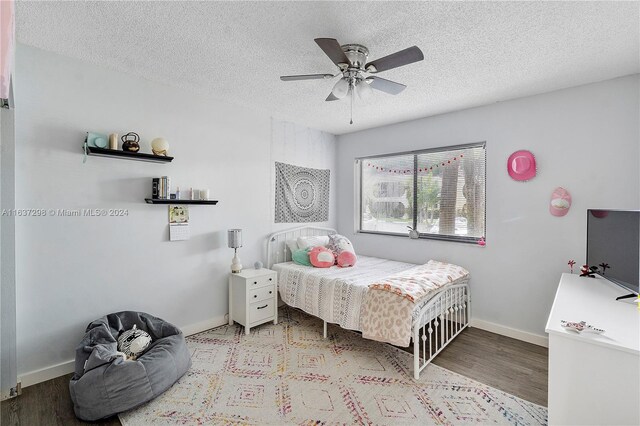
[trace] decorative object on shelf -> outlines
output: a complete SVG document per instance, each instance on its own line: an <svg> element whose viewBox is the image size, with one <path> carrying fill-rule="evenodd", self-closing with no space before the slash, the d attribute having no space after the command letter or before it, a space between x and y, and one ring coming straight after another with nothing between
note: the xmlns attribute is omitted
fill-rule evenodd
<svg viewBox="0 0 640 426"><path fill-rule="evenodd" d="M209 189L204 189L200 191L201 199L204 200L208 200L210 195Z"/></svg>
<svg viewBox="0 0 640 426"><path fill-rule="evenodd" d="M412 239L419 239L419 233L417 229L413 229L413 227L409 226L406 227L409 229L409 237Z"/></svg>
<svg viewBox="0 0 640 426"><path fill-rule="evenodd" d="M597 328L589 324L584 321L576 322L561 320L561 325L563 328L577 332L579 334L584 332L589 333L601 334L606 331L603 329Z"/></svg>
<svg viewBox="0 0 640 426"><path fill-rule="evenodd" d="M580 277L586 277L595 278L594 274L598 272L598 267L596 266L592 266L590 267L586 264L581 267L580 273Z"/></svg>
<svg viewBox="0 0 640 426"><path fill-rule="evenodd" d="M122 147L123 151L132 152L139 152L140 148L139 144L140 138L138 134L134 132L130 132L120 137L123 143Z"/></svg>
<svg viewBox="0 0 640 426"><path fill-rule="evenodd" d="M117 133L113 133L109 135L109 149L114 150L118 150L118 135Z"/></svg>
<svg viewBox="0 0 640 426"><path fill-rule="evenodd" d="M260 261L256 261L254 264L254 268L257 270L259 270L263 268L263 263Z"/></svg>
<svg viewBox="0 0 640 426"><path fill-rule="evenodd" d="M559 187L552 192L549 210L552 216L560 217L565 216L568 212L571 206L572 202L572 198L569 192L565 188Z"/></svg>
<svg viewBox="0 0 640 426"><path fill-rule="evenodd" d="M108 145L108 138L106 135L92 132L87 132L87 136L86 141L88 147L101 148L105 149Z"/></svg>
<svg viewBox="0 0 640 426"><path fill-rule="evenodd" d="M231 273L239 273L242 269L242 265L239 258L237 254L237 249L242 247L242 229L228 229L228 247L234 249L234 256L232 260L231 269Z"/></svg>
<svg viewBox="0 0 640 426"><path fill-rule="evenodd" d="M524 150L519 150L510 155L507 162L507 168L509 176L516 181L527 181L532 179L536 176L537 168L535 157L530 151Z"/></svg>
<svg viewBox="0 0 640 426"><path fill-rule="evenodd" d="M570 273L573 274L573 267L576 263L576 261L572 259L568 261L568 265L570 266Z"/></svg>
<svg viewBox="0 0 640 426"><path fill-rule="evenodd" d="M477 242L478 245L482 247L485 247L486 246L486 242L484 237L481 237Z"/></svg>
<svg viewBox="0 0 640 426"><path fill-rule="evenodd" d="M191 199L194 200L201 200L201 194L200 190L196 189L191 189Z"/></svg>
<svg viewBox="0 0 640 426"><path fill-rule="evenodd" d="M328 220L329 212L330 170L314 169L276 162L275 166L276 172L275 209L275 223L323 222Z"/></svg>
<svg viewBox="0 0 640 426"><path fill-rule="evenodd" d="M606 269L610 268L610 265L607 263L604 262L600 264L599 265L601 269L601 272L604 277L606 270Z"/></svg>
<svg viewBox="0 0 640 426"><path fill-rule="evenodd" d="M162 138L156 138L152 140L151 145L152 151L154 155L161 155L166 156L168 155L169 145L166 139Z"/></svg>

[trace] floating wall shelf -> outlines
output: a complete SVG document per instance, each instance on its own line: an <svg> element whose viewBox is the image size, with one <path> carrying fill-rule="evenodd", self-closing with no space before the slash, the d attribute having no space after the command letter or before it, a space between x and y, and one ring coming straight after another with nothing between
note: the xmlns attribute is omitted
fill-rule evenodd
<svg viewBox="0 0 640 426"><path fill-rule="evenodd" d="M218 200L195 200L173 199L161 199L145 198L146 203L151 204L177 204L175 205L183 204L206 205L216 205L218 202Z"/></svg>
<svg viewBox="0 0 640 426"><path fill-rule="evenodd" d="M96 156L116 158L140 161L163 163L170 163L174 157L165 156L136 152L131 152L86 146L86 152L88 156ZM85 149L83 145L83 151Z"/></svg>

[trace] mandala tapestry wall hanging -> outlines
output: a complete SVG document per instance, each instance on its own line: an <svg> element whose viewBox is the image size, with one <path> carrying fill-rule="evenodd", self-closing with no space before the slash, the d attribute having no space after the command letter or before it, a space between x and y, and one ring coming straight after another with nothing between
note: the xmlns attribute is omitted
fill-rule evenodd
<svg viewBox="0 0 640 426"><path fill-rule="evenodd" d="M328 220L329 212L330 170L312 169L276 162L275 223L323 222Z"/></svg>

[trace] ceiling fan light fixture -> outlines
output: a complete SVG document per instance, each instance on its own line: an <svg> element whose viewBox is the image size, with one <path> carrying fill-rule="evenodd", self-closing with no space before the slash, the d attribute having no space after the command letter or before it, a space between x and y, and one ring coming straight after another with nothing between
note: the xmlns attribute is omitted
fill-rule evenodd
<svg viewBox="0 0 640 426"><path fill-rule="evenodd" d="M393 95L397 95L406 89L406 85L375 76L366 76L365 73L375 74L381 72L386 71L424 60L424 54L416 45L368 62L369 52L368 47L358 44L348 44L342 45L334 38L315 38L315 42L338 69L338 74L334 75L328 74L312 74L281 76L280 79L284 81L290 81L324 79L331 79L339 75L340 79L336 82L331 92L324 101L330 102L347 98L350 100L351 114L350 124L353 124L353 104L356 96L364 103L375 97L374 91L378 91Z"/></svg>
<svg viewBox="0 0 640 426"><path fill-rule="evenodd" d="M335 85L333 89L332 88L332 93L336 98L341 99L345 97L348 93L350 88L349 82L345 78L341 78Z"/></svg>
<svg viewBox="0 0 640 426"><path fill-rule="evenodd" d="M373 91L373 90L370 86L367 80L361 80L356 87L356 89L359 99L365 102L370 99L374 96Z"/></svg>

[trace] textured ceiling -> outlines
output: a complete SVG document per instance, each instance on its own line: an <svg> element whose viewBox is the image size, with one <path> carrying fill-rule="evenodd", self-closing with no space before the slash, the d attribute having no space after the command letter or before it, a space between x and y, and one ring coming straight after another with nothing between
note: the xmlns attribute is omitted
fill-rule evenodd
<svg viewBox="0 0 640 426"><path fill-rule="evenodd" d="M270 111L273 116L338 134L631 74L639 72L639 2L626 2L246 2L19 2L16 8L18 42L208 95L214 98ZM280 82L279 75L313 73L334 73L337 69L312 40L318 37L336 38L340 43L360 43L369 47L371 60L413 45L421 47L426 60L378 75L405 84L409 87L397 97L376 91L376 97L364 105L356 100L353 125L349 125L349 102L324 102L334 83L328 80Z"/></svg>

